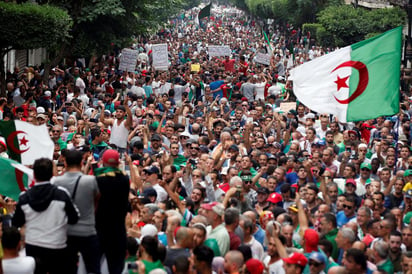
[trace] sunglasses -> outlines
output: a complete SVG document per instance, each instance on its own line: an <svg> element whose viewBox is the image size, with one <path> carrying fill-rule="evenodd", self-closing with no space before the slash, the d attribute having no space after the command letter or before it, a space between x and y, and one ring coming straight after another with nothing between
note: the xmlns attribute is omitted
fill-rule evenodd
<svg viewBox="0 0 412 274"><path fill-rule="evenodd" d="M370 171L370 170L366 168L362 168L361 171Z"/></svg>
<svg viewBox="0 0 412 274"><path fill-rule="evenodd" d="M53 133L57 132L61 132L58 130L52 130Z"/></svg>
<svg viewBox="0 0 412 274"><path fill-rule="evenodd" d="M244 181L244 184L252 184L252 181Z"/></svg>
<svg viewBox="0 0 412 274"><path fill-rule="evenodd" d="M350 206L343 204L343 208L352 209L353 207L354 206Z"/></svg>
<svg viewBox="0 0 412 274"><path fill-rule="evenodd" d="M309 265L311 266L318 267L322 264L314 261L309 261Z"/></svg>
<svg viewBox="0 0 412 274"><path fill-rule="evenodd" d="M191 147L191 149L200 150L200 148L198 147Z"/></svg>

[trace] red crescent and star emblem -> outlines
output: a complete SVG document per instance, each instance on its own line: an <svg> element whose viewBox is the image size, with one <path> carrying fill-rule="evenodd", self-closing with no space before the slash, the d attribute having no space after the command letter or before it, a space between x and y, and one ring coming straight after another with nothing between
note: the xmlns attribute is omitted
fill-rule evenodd
<svg viewBox="0 0 412 274"><path fill-rule="evenodd" d="M359 82L357 87L353 94L348 97L348 98L341 100L337 98L334 96L335 100L336 100L341 104L348 104L354 100L364 92L367 86L369 81L369 77L368 70L365 64L359 61L347 61L342 63L332 70L332 72L333 72L338 69L344 67L352 67L359 71ZM338 74L336 82L335 80L334 82L336 83L337 87L337 91L339 92L341 88L349 88L348 84L347 83L348 76L341 78Z"/></svg>
<svg viewBox="0 0 412 274"><path fill-rule="evenodd" d="M9 147L14 153L21 154L29 150L31 148L26 144L30 142L29 141L26 137L27 133L23 131L14 131L9 135L7 139L7 143ZM14 146L14 140L17 136L17 138L19 142L19 147L22 146L27 147L24 149L20 149ZM17 135L21 135L19 134L24 134L22 137Z"/></svg>

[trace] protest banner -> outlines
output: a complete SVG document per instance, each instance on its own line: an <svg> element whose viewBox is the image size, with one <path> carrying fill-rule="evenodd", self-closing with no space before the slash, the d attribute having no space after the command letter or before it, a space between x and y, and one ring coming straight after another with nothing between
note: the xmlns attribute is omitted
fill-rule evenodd
<svg viewBox="0 0 412 274"><path fill-rule="evenodd" d="M169 64L168 59L168 48L167 44L154 44L156 45L152 45L152 54L153 58L152 60L152 64L156 70L162 70L166 69L167 70Z"/></svg>
<svg viewBox="0 0 412 274"><path fill-rule="evenodd" d="M289 112L289 110L296 109L296 102L283 102L281 103L280 104L280 110L284 112L285 113Z"/></svg>
<svg viewBox="0 0 412 274"><path fill-rule="evenodd" d="M137 60L139 52L137 50L129 49L126 48L122 50L122 54L120 59L119 70L133 72L135 71Z"/></svg>
<svg viewBox="0 0 412 274"><path fill-rule="evenodd" d="M259 53L257 53L254 59L255 62L258 63L266 65L270 65L270 61L271 57L269 54Z"/></svg>
<svg viewBox="0 0 412 274"><path fill-rule="evenodd" d="M199 72L200 70L200 64L191 64L191 71L194 72Z"/></svg>
<svg viewBox="0 0 412 274"><path fill-rule="evenodd" d="M224 56L230 56L231 54L231 50L229 46L213 46L209 45L208 48L209 57Z"/></svg>

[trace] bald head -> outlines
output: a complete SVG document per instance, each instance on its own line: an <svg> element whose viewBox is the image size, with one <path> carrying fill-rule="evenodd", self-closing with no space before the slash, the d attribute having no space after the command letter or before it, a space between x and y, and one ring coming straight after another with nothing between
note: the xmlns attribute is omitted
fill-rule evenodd
<svg viewBox="0 0 412 274"><path fill-rule="evenodd" d="M328 271L328 274L346 274L348 273L345 268L346 267L340 266L333 266L335 267L331 267Z"/></svg>
<svg viewBox="0 0 412 274"><path fill-rule="evenodd" d="M256 214L252 211L247 211L243 213L243 215L251 219L251 220L255 225L256 221Z"/></svg>
<svg viewBox="0 0 412 274"><path fill-rule="evenodd" d="M229 251L225 256L225 261L230 265L232 269L236 270L241 269L244 263L244 259L242 254L241 252L236 250L231 250L233 251Z"/></svg>
<svg viewBox="0 0 412 274"><path fill-rule="evenodd" d="M362 252L366 252L366 249L367 247L365 243L361 241L357 241L353 243L352 248L358 249L362 251Z"/></svg>
<svg viewBox="0 0 412 274"><path fill-rule="evenodd" d="M192 248L193 246L193 232L191 228L185 227L180 227L176 233L176 237L175 237L177 244L185 248Z"/></svg>

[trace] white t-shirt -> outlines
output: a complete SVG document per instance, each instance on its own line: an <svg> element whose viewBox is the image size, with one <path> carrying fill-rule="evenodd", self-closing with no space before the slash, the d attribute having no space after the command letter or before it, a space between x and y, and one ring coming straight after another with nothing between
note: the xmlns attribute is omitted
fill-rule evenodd
<svg viewBox="0 0 412 274"><path fill-rule="evenodd" d="M25 257L18 257L10 259L3 259L2 262L3 273L14 274L33 274L35 269L35 261L33 257L27 256L23 256Z"/></svg>
<svg viewBox="0 0 412 274"><path fill-rule="evenodd" d="M264 95L265 85L266 87L266 82L259 82L261 83L256 83L255 86L256 95L255 100L257 100L262 99L260 100L265 101Z"/></svg>
<svg viewBox="0 0 412 274"><path fill-rule="evenodd" d="M263 262L264 264L268 269L268 274L285 274L285 273L283 266L283 260L281 259L269 265L270 260L270 256L266 256Z"/></svg>

